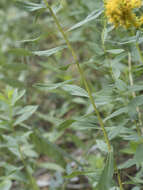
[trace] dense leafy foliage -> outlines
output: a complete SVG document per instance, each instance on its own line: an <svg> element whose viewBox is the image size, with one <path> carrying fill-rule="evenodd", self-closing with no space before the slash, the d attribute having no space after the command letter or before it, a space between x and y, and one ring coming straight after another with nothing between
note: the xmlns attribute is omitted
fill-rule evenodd
<svg viewBox="0 0 143 190"><path fill-rule="evenodd" d="M66 190L78 189L85 190L141 190L143 185L143 142L142 135L143 131L142 114L143 97L142 93L143 87L142 76L143 70L142 41L143 43L142 29L131 28L127 29L122 27L116 28L110 23L108 23L104 13L104 2L99 0L58 0L53 1L33 0L22 1L10 0L0 0L0 11L0 80L0 169L0 190Z"/></svg>

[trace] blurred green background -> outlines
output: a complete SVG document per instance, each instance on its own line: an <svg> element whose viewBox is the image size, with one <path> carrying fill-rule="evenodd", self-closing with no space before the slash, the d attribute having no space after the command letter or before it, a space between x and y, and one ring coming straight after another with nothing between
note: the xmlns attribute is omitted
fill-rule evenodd
<svg viewBox="0 0 143 190"><path fill-rule="evenodd" d="M83 88L83 84L71 54L68 49L51 16L41 0L30 1L0 0L0 88L3 93L8 86L20 90L26 89L26 94L18 105L38 105L38 108L34 115L23 124L24 128L17 128L17 134L24 136L27 127L32 131L38 130L41 136L53 144L44 148L44 140L38 145L30 140L28 145L36 152L26 153L26 160L31 172L38 182L41 189L59 190L64 189L70 190L75 189L88 190L92 189L95 190L98 179L105 162L105 156L107 153L107 147L103 139L102 131L100 130L97 118L93 113L93 109L89 100L85 95L83 89L78 89L81 95L73 96L72 91L62 88L63 82L79 86ZM136 42L137 37L142 40L141 36L142 32L134 36L130 36L130 32L122 28L118 30L112 26L107 24L103 11L104 7L102 1L98 0L61 0L49 1L49 2L57 16L73 47L77 54L78 59L88 81L97 105L103 119L106 118L107 131L110 139L115 149L115 155L118 163L126 162L126 158L130 158L130 154L135 153L138 144L130 141L136 141L136 136L134 120L136 120L135 105L133 109L129 109L129 113L120 115L121 111L115 114L116 118L109 120L108 116L114 117L111 113L129 104L132 94L129 90L128 63L128 52L132 53L133 70L136 85L142 85L142 76L143 69L139 55L135 46L130 43L131 41ZM0 163L2 166L3 161L11 165L3 165L0 180L3 180L2 176L7 176L10 167L20 166L19 159L5 155L8 150L0 152ZM24 190L29 188L23 185L24 181L24 176L20 179L12 177L13 183L12 190ZM83 170L77 161L84 165L85 173L79 173ZM61 84L60 88L54 87L55 83ZM122 178L126 181L127 175L123 174ZM117 186L117 182L113 182L114 190ZM62 149L54 148L53 145L56 145ZM134 187L127 185L128 190ZM117 151L125 147L121 152ZM22 169L20 176L24 173ZM45 83L48 87L44 88ZM44 185L45 181L49 184ZM14 175L18 176L19 172ZM62 150L66 151L61 153Z"/></svg>

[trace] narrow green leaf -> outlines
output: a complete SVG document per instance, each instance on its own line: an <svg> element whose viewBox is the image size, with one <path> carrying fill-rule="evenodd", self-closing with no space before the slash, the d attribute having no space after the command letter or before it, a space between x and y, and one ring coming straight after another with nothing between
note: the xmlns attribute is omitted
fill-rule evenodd
<svg viewBox="0 0 143 190"><path fill-rule="evenodd" d="M6 180L1 183L0 184L0 190L10 190L11 186L12 186L12 182L10 180Z"/></svg>
<svg viewBox="0 0 143 190"><path fill-rule="evenodd" d="M16 88L13 93L12 98L11 104L14 105L20 98L24 96L25 92L25 90L23 90L19 92L18 91Z"/></svg>
<svg viewBox="0 0 143 190"><path fill-rule="evenodd" d="M52 55L66 48L66 46L61 46L47 50L39 51L33 51L32 53L33 55L42 56L47 56L47 57Z"/></svg>
<svg viewBox="0 0 143 190"><path fill-rule="evenodd" d="M22 8L27 11L31 12L46 8L44 4L40 4L29 2L23 1L25 2L21 1L23 2L20 1L17 1L16 3L18 7Z"/></svg>
<svg viewBox="0 0 143 190"><path fill-rule="evenodd" d="M40 163L38 166L42 168L46 168L45 169L57 171L64 172L64 169L60 166L58 164L46 162L47 163L43 162L45 163Z"/></svg>
<svg viewBox="0 0 143 190"><path fill-rule="evenodd" d="M65 85L66 84L74 80L66 80L66 81L58 83L51 84L47 83L43 83L42 85L42 83L38 83L35 85L34 86L41 90L48 90L46 91L54 90Z"/></svg>
<svg viewBox="0 0 143 190"><path fill-rule="evenodd" d="M68 31L71 31L77 28L78 28L83 25L99 17L103 12L103 8L99 10L96 10L91 13L83 20L79 22L70 28Z"/></svg>
<svg viewBox="0 0 143 190"><path fill-rule="evenodd" d="M125 113L129 112L128 111L127 107L122 107L124 108L121 108L118 110L114 112L110 115L104 119L104 122L119 115Z"/></svg>
<svg viewBox="0 0 143 190"><path fill-rule="evenodd" d="M76 85L67 85L69 84L62 86L62 89L65 91L69 92L71 95L85 97L89 97L87 92L83 89L80 87Z"/></svg>
<svg viewBox="0 0 143 190"><path fill-rule="evenodd" d="M40 35L39 37L31 39L28 39L17 41L19 43L24 43L37 42L39 39L40 41Z"/></svg>
<svg viewBox="0 0 143 190"><path fill-rule="evenodd" d="M127 160L127 161L123 163L118 166L118 169L122 169L129 168L134 165L135 165L136 161L135 163L135 159L131 159Z"/></svg>
<svg viewBox="0 0 143 190"><path fill-rule="evenodd" d="M143 105L143 95L139 95L141 96L138 96L132 99L128 105L127 107L128 109L128 114L132 117L137 114L136 109L137 106L139 106Z"/></svg>
<svg viewBox="0 0 143 190"><path fill-rule="evenodd" d="M129 89L130 92L138 91L142 91L143 89L143 85L132 85L134 86L130 86Z"/></svg>
<svg viewBox="0 0 143 190"><path fill-rule="evenodd" d="M138 106L139 106L143 105L143 95L139 95L141 96L138 96L132 99L128 105L129 110L130 109L134 109Z"/></svg>
<svg viewBox="0 0 143 190"><path fill-rule="evenodd" d="M123 50L125 49L112 49L110 50L106 50L106 52L113 54L119 54L125 51Z"/></svg>
<svg viewBox="0 0 143 190"><path fill-rule="evenodd" d="M80 117L75 120L77 121L73 122L74 123L70 126L76 130L78 129L79 130L92 130L99 129L98 124L97 118L94 116L90 116L86 115L84 116L80 118Z"/></svg>
<svg viewBox="0 0 143 190"><path fill-rule="evenodd" d="M59 69L63 71L69 70L68 69L71 65L72 64L67 64L69 65L62 66L57 69Z"/></svg>
<svg viewBox="0 0 143 190"><path fill-rule="evenodd" d="M96 140L97 146L98 149L102 151L107 153L108 152L108 148L106 143L102 140Z"/></svg>
<svg viewBox="0 0 143 190"><path fill-rule="evenodd" d="M72 126L70 125L76 121L71 119L70 120L66 120L63 122L58 126L57 127L58 132L59 131L63 131L64 130L70 126Z"/></svg>
<svg viewBox="0 0 143 190"><path fill-rule="evenodd" d="M139 144L137 148L135 153L134 158L135 159L137 164L141 164L143 161L143 144Z"/></svg>
<svg viewBox="0 0 143 190"><path fill-rule="evenodd" d="M114 163L113 152L110 152L107 157L107 160L104 168L101 175L97 188L99 189L97 190L109 190L111 187L112 179L114 172Z"/></svg>
<svg viewBox="0 0 143 190"><path fill-rule="evenodd" d="M75 171L69 174L70 175L63 176L66 178L72 178L82 175L88 176L89 174L89 176L93 174L94 175L98 174L96 173L100 171L95 170L97 171Z"/></svg>
<svg viewBox="0 0 143 190"><path fill-rule="evenodd" d="M126 84L123 80L119 79L117 79L115 83L115 87L121 91L127 91L128 89Z"/></svg>
<svg viewBox="0 0 143 190"><path fill-rule="evenodd" d="M65 82L53 84L36 84L35 86L39 88L39 89L48 90L54 90L58 88L60 88L72 95L77 96L85 97L89 97L87 92L82 88L76 85L73 85L65 84L71 81L65 81Z"/></svg>
<svg viewBox="0 0 143 190"><path fill-rule="evenodd" d="M17 115L19 114L20 116L15 120L14 125L14 126L19 124L26 120L37 110L38 106L26 106L18 112Z"/></svg>

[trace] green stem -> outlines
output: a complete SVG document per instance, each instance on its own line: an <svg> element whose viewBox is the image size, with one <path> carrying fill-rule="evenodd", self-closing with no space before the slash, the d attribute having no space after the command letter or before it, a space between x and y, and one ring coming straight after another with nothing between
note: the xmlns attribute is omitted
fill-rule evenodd
<svg viewBox="0 0 143 190"><path fill-rule="evenodd" d="M104 125L103 121L97 108L93 97L87 81L84 75L84 73L82 69L79 64L77 56L68 39L66 34L65 33L58 20L55 14L52 9L49 5L47 1L48 0L44 0L45 4L49 10L49 11L51 14L58 28L58 29L61 33L64 39L65 40L68 47L72 54L74 60L76 64L80 74L82 80L88 93L90 100L93 106L95 112L97 116L101 129L102 129L105 141L108 147L108 150L109 152L113 150L111 150L111 145L105 128ZM117 164L114 165L116 165L116 169L118 177L119 187L120 185L120 190L123 190L122 184L121 180L120 175L117 168Z"/></svg>
<svg viewBox="0 0 143 190"><path fill-rule="evenodd" d="M118 183L119 183L120 190L124 190L123 189L122 183L119 171L117 167L117 165L115 161L114 163L114 167L117 174Z"/></svg>
<svg viewBox="0 0 143 190"><path fill-rule="evenodd" d="M70 43L68 39L59 22L55 14L52 9L49 5L47 1L45 0L44 1L52 16L56 24L64 39L65 40L68 47L72 54L74 60L76 64L80 74L83 82L87 91L91 102L93 106L95 112L97 116L100 126L102 129L104 136L106 142L108 146L108 150L109 152L111 151L111 147L108 137L107 133L105 129L104 124L101 117L99 112L94 101L94 98L93 97L87 81L84 75L84 73L78 61L78 59L75 52Z"/></svg>
<svg viewBox="0 0 143 190"><path fill-rule="evenodd" d="M109 71L112 77L112 80L115 81L115 79L112 69L111 63L109 58L107 54L106 53L106 48L104 38L105 31L106 29L106 25L107 23L105 18L104 17L103 30L101 36L102 45L105 56L106 59L109 66ZM124 190L123 189L122 183L119 171L117 167L116 161L114 161L114 167L115 171L117 174L118 183L119 183L120 190Z"/></svg>

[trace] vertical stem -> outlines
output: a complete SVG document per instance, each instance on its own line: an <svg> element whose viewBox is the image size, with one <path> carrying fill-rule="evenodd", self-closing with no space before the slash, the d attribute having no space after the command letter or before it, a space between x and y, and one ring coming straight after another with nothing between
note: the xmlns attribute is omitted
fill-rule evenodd
<svg viewBox="0 0 143 190"><path fill-rule="evenodd" d="M131 59L131 55L132 54L128 53L128 63L129 77L130 85L133 86L134 84L132 74L132 66ZM139 123L140 127L142 127L142 123L141 114L139 107L137 105L136 109L138 116ZM136 129L139 136L141 136L141 130L138 125L137 123L136 125ZM136 97L136 93L134 92L132 92L132 97L135 98Z"/></svg>
<svg viewBox="0 0 143 190"><path fill-rule="evenodd" d="M118 183L119 183L120 190L123 190L122 182L121 179L120 174L117 167L116 162L114 162L114 167L117 174Z"/></svg>
<svg viewBox="0 0 143 190"><path fill-rule="evenodd" d="M106 28L106 22L107 24L106 19L104 19L103 32L102 30L101 36L102 46L104 51L105 57L109 66L109 71L112 77L112 80L115 81L115 79L112 69L111 63L108 58L108 55L106 53L106 48L104 38L104 36ZM117 172L117 177L120 189L120 190L124 190L123 189L122 183L119 171L117 167L116 161L114 161L114 166L116 174ZM104 0L104 4L105 6L105 2Z"/></svg>
<svg viewBox="0 0 143 190"><path fill-rule="evenodd" d="M97 116L101 129L102 129L105 141L108 147L108 150L109 152L112 151L111 145L105 128L104 125L103 121L97 108L93 97L87 81L84 75L84 73L82 69L79 64L77 56L68 39L66 34L65 33L58 20L55 14L52 9L49 5L47 1L48 0L44 0L45 4L49 10L49 11L51 14L57 26L59 31L60 31L64 39L65 40L68 47L72 54L74 60L76 64L82 80L88 93L90 100L93 106L95 112ZM120 186L120 190L123 190L123 188L121 180L120 175L117 168L117 164L115 162L115 167L117 172L119 185Z"/></svg>
<svg viewBox="0 0 143 190"><path fill-rule="evenodd" d="M91 102L93 106L95 112L97 116L100 126L102 129L107 146L108 144L108 149L109 153L111 151L111 147L110 142L108 138L107 132L106 132L103 121L98 110L94 101L94 98L93 97L87 81L84 75L84 73L82 69L79 64L77 56L68 39L59 22L55 14L52 9L49 5L47 1L48 0L44 0L44 1L52 16L56 24L64 39L65 40L68 47L72 54L74 60L76 64L80 74L83 82L87 91Z"/></svg>

